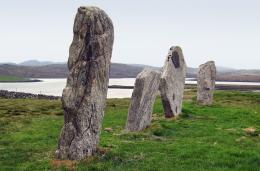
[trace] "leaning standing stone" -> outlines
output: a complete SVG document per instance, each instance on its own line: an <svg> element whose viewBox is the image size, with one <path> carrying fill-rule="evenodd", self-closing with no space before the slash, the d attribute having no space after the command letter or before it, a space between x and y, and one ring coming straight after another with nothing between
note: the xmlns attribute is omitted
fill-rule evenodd
<svg viewBox="0 0 260 171"><path fill-rule="evenodd" d="M148 126L150 125L152 117L153 106L155 101L159 86L161 73L162 72L158 71L149 69L145 69L140 73L139 73L136 79L135 84L134 90L132 94L132 97L130 107L128 113L128 118L126 126L126 130L131 131L139 131L144 129Z"/></svg>
<svg viewBox="0 0 260 171"><path fill-rule="evenodd" d="M200 65L198 74L197 79L197 101L199 104L206 105L211 105L213 101L213 94L215 87L216 71L216 67L214 61L210 61L206 63L201 65Z"/></svg>
<svg viewBox="0 0 260 171"><path fill-rule="evenodd" d="M114 31L112 22L104 11L96 7L80 7L76 16L73 29L74 35L72 43L70 47L68 64L69 72L67 80L67 84L62 95L62 103L64 111L64 126L61 133L56 154L58 159L64 159L79 160L96 152L97 146L99 143L99 136L103 118L109 78L110 62L114 37Z"/></svg>
<svg viewBox="0 0 260 171"><path fill-rule="evenodd" d="M177 116L181 113L182 109L182 103L184 90L186 74L186 65L183 54L181 48L177 46L174 46L170 48L170 49L163 68L163 72L161 77L160 90L165 116L166 118L170 118L176 116Z"/></svg>

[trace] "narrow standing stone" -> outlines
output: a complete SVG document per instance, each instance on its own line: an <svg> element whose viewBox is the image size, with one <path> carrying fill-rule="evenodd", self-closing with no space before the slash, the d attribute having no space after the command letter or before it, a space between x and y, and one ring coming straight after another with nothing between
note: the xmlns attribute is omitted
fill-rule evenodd
<svg viewBox="0 0 260 171"><path fill-rule="evenodd" d="M72 43L70 47L68 64L69 72L67 80L67 84L62 95L62 103L64 111L64 126L61 133L56 153L57 159L65 159L78 160L82 159L86 156L90 156L95 153L99 142L99 136L102 124L104 114L105 102L107 94L108 82L109 78L110 62L114 38L114 31L112 22L104 11L96 7L80 7L76 16L73 29L74 35Z"/></svg>
<svg viewBox="0 0 260 171"><path fill-rule="evenodd" d="M159 87L160 81L161 72L159 71L149 69L145 69L140 73L139 73L137 77L135 82L135 86L133 91L132 96L130 107L128 113L128 118L126 126L126 130L131 131L139 131L144 129L148 126L150 125L152 117L153 107Z"/></svg>
<svg viewBox="0 0 260 171"><path fill-rule="evenodd" d="M166 118L170 118L176 116L177 116L181 113L182 109L182 103L184 90L186 74L186 65L182 51L180 47L176 46L172 46L170 49L168 54L163 68L163 72L161 78L160 89L163 107L164 107L165 116Z"/></svg>
<svg viewBox="0 0 260 171"><path fill-rule="evenodd" d="M213 101L213 95L215 87L216 71L216 67L214 61L210 61L206 63L199 66L199 70L197 78L197 101L199 104L206 105L211 105Z"/></svg>

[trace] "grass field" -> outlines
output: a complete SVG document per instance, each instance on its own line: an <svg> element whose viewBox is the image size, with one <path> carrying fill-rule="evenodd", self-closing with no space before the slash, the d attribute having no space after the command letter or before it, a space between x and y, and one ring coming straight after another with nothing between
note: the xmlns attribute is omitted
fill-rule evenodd
<svg viewBox="0 0 260 171"><path fill-rule="evenodd" d="M29 81L29 79L20 77L12 76L8 76L0 75L0 82L18 82L25 81Z"/></svg>
<svg viewBox="0 0 260 171"><path fill-rule="evenodd" d="M80 162L58 161L54 160L54 155L60 131L63 124L63 113L61 107L61 103L57 101L21 99L12 100L4 99L0 99L0 170L65 170L69 169L82 170L158 170L195 171L200 170L215 171L230 170L253 171L260 170L260 93L254 93L223 91L216 91L214 105L207 107L198 106L195 102L195 91L185 91L185 100L183 110L183 114L177 119L166 120L163 116L163 111L160 99L158 98L155 105L152 126L139 133L126 133L124 130L129 102L129 99L111 99L107 101L107 105L100 145L100 153L93 157L84 160ZM113 128L112 132L107 132L103 130L106 128Z"/></svg>

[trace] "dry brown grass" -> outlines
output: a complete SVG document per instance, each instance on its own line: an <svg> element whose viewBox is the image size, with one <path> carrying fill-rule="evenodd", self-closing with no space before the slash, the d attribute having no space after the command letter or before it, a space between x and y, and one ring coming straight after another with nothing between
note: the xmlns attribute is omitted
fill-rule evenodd
<svg viewBox="0 0 260 171"><path fill-rule="evenodd" d="M243 129L247 134L252 135L256 133L256 128L250 127Z"/></svg>
<svg viewBox="0 0 260 171"><path fill-rule="evenodd" d="M69 170L73 170L71 171L75 170L78 163L77 161L67 160L52 160L52 161L51 163L54 168L62 168L64 167Z"/></svg>

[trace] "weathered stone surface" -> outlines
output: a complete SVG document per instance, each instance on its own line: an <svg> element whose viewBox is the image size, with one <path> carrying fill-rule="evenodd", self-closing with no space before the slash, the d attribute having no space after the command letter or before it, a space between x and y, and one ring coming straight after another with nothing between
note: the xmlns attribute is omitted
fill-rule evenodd
<svg viewBox="0 0 260 171"><path fill-rule="evenodd" d="M200 104L204 105L208 105L212 104L213 100L213 93L215 88L216 72L216 67L214 61L210 61L206 63L199 66L199 70L197 78L197 102Z"/></svg>
<svg viewBox="0 0 260 171"><path fill-rule="evenodd" d="M130 107L128 113L128 118L126 126L126 130L131 131L139 131L144 129L148 126L150 125L152 117L153 106L156 98L157 93L159 89L160 80L161 72L159 71L154 70L150 69L144 69L137 77L135 82L135 86L133 91L132 96Z"/></svg>
<svg viewBox="0 0 260 171"><path fill-rule="evenodd" d="M69 72L67 80L67 84L63 92L62 99L62 103L64 110L64 117L65 121L63 129L62 129L56 153L57 159L64 159L79 160L96 152L97 146L99 142L99 138L104 112L109 77L110 63L114 38L114 31L112 22L104 11L96 7L79 7L74 23L74 35L72 43L70 47L68 64Z"/></svg>
<svg viewBox="0 0 260 171"><path fill-rule="evenodd" d="M165 114L165 117L170 118L176 116L177 116L181 113L182 109L182 103L184 88L187 68L181 48L177 46L172 46L174 47L171 47L168 54L163 68L163 72L161 78L160 87L160 91Z"/></svg>

